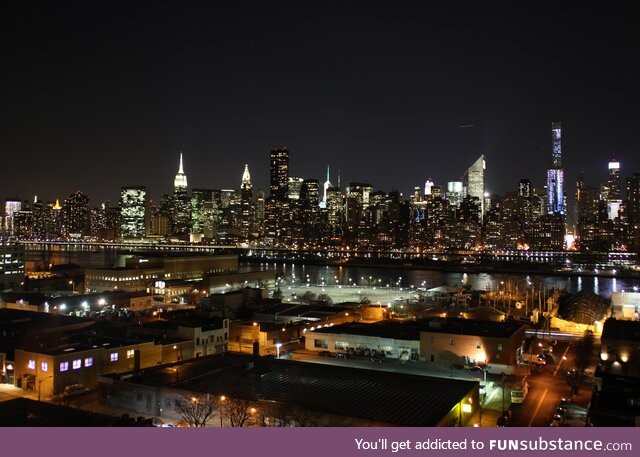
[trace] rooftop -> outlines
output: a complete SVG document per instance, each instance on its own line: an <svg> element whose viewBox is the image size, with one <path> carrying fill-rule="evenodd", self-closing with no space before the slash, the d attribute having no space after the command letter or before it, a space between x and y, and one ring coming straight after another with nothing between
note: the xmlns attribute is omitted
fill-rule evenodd
<svg viewBox="0 0 640 457"><path fill-rule="evenodd" d="M346 323L327 328L317 329L316 332L334 334L338 333L399 339L404 340L420 340L420 332L425 332L505 338L510 337L522 328L521 323L507 322L499 322L467 319L449 318L427 318L411 321L403 321L388 320L369 324L361 323Z"/></svg>
<svg viewBox="0 0 640 457"><path fill-rule="evenodd" d="M248 400L265 400L294 404L315 412L362 419L375 423L405 426L436 426L459 401L477 387L477 382L435 378L354 368L312 364L301 362L268 358L255 359L250 357L227 354L200 358L192 361L145 370L140 376L125 376L127 382L157 387L170 385L190 391L210 393Z"/></svg>
<svg viewBox="0 0 640 457"><path fill-rule="evenodd" d="M610 318L605 321L601 338L603 340L611 339L620 340L640 341L640 322L627 320L619 320L612 318Z"/></svg>

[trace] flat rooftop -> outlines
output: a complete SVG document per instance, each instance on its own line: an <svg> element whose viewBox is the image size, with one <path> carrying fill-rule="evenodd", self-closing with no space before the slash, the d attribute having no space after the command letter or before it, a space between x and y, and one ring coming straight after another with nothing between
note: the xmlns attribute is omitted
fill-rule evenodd
<svg viewBox="0 0 640 457"><path fill-rule="evenodd" d="M178 364L148 369L139 375L110 375L110 377L124 379L129 383L155 387L169 386L193 392L201 392L254 401L263 400L292 404L320 413L356 418L378 424L388 424L402 426L435 426L466 396L478 386L478 382L435 378L346 367L323 365L270 358L253 358L246 356L225 354L201 358Z"/></svg>
<svg viewBox="0 0 640 457"><path fill-rule="evenodd" d="M613 340L621 340L640 341L640 321L620 320L610 318L605 321L601 338L602 341L608 339Z"/></svg>
<svg viewBox="0 0 640 457"><path fill-rule="evenodd" d="M523 328L522 324L514 322L499 322L467 319L449 318L426 318L412 321L402 321L388 320L368 324L356 322L343 324L315 330L314 332L335 334L339 333L346 334L398 339L403 340L419 340L421 332L506 338L510 337Z"/></svg>

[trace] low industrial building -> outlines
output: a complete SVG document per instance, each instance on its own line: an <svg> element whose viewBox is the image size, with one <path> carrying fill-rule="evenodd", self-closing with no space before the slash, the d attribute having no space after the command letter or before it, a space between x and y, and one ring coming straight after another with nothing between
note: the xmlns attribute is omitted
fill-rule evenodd
<svg viewBox="0 0 640 457"><path fill-rule="evenodd" d="M388 320L370 324L360 323L348 323L331 327L317 328L306 333L305 349L313 351L360 351L380 353L390 358L400 358L425 361L442 364L463 363L469 364L484 363L515 366L517 351L524 341L525 329L521 324L513 322L502 322L441 318L430 318L411 321L403 321Z"/></svg>
<svg viewBox="0 0 640 457"><path fill-rule="evenodd" d="M299 425L303 416L305 425L376 426L446 426L467 425L477 411L479 386L477 382L435 378L338 366L323 365L270 358L256 358L227 354L197 359L183 363L149 369L139 372L101 377L100 402L106 406L128 409L136 413L168 420L177 420L174 406L177 399L204 395L224 401L243 401L253 412L250 425ZM229 426L226 416L212 418L211 425Z"/></svg>
<svg viewBox="0 0 640 457"><path fill-rule="evenodd" d="M99 292L116 290L135 291L147 290L156 281L165 281L178 279L183 280L199 280L212 275L234 273L238 272L238 257L233 255L214 255L210 256L192 256L136 257L129 259L124 267L93 269L86 269L85 274L85 287L87 292Z"/></svg>

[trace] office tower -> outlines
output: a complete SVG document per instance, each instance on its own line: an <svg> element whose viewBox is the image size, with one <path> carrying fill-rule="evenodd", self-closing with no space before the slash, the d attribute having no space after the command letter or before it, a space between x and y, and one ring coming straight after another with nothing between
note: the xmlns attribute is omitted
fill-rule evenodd
<svg viewBox="0 0 640 457"><path fill-rule="evenodd" d="M245 168L242 177L240 193L240 204L241 208L240 212L241 226L241 233L244 238L248 238L252 224L253 214L253 197L251 179L248 164L245 164Z"/></svg>
<svg viewBox="0 0 640 457"><path fill-rule="evenodd" d="M304 179L297 177L288 177L288 189L287 194L289 200L297 200L300 198L300 194L302 186Z"/></svg>
<svg viewBox="0 0 640 457"><path fill-rule="evenodd" d="M452 181L447 183L447 187L446 198L449 202L450 206L454 207L458 207L462 201L463 197L463 183L460 181Z"/></svg>
<svg viewBox="0 0 640 457"><path fill-rule="evenodd" d="M191 233L203 233L203 222L206 202L211 201L212 197L212 191L209 189L197 189L193 188L191 194Z"/></svg>
<svg viewBox="0 0 640 457"><path fill-rule="evenodd" d="M432 194L432 187L434 186L434 182L430 179L429 177L425 183L424 193L425 197Z"/></svg>
<svg viewBox="0 0 640 457"><path fill-rule="evenodd" d="M78 190L65 199L63 207L63 234L68 237L77 238L89 235L90 231L89 206L89 196Z"/></svg>
<svg viewBox="0 0 640 457"><path fill-rule="evenodd" d="M5 200L4 211L4 231L8 236L12 236L14 232L14 214L22 209L22 203L19 199L15 198L9 198Z"/></svg>
<svg viewBox="0 0 640 457"><path fill-rule="evenodd" d="M562 133L561 122L552 122L552 162L551 166L547 171L547 214L557 214L565 215L564 173L562 163L561 134Z"/></svg>
<svg viewBox="0 0 640 457"><path fill-rule="evenodd" d="M372 188L370 184L364 183L351 182L347 187L346 192L346 210L345 212L347 225L350 229L357 228L362 222L365 226L369 224L367 208L368 210L370 199L370 193L372 192Z"/></svg>
<svg viewBox="0 0 640 457"><path fill-rule="evenodd" d="M607 217L610 221L618 218L622 202L622 195L620 183L620 162L614 159L608 163L609 174L606 189Z"/></svg>
<svg viewBox="0 0 640 457"><path fill-rule="evenodd" d="M332 185L330 181L330 170L329 166L327 166L327 170L326 179L323 185L323 196L321 201L320 202L320 208L324 208L323 209L327 207L327 195L328 189L333 186Z"/></svg>
<svg viewBox="0 0 640 457"><path fill-rule="evenodd" d="M640 223L640 173L635 173L627 178L627 211L630 222L635 224Z"/></svg>
<svg viewBox="0 0 640 457"><path fill-rule="evenodd" d="M329 225L334 228L338 228L342 225L344 218L344 196L342 193L340 188L336 187L330 187L327 191L327 199L328 221Z"/></svg>
<svg viewBox="0 0 640 457"><path fill-rule="evenodd" d="M120 235L124 238L142 238L148 235L150 231L150 199L148 189L144 186L131 186L129 187L122 187L120 198ZM106 205L103 205L103 209L106 209Z"/></svg>
<svg viewBox="0 0 640 457"><path fill-rule="evenodd" d="M191 224L191 203L189 199L187 185L187 178L183 166L183 154L180 152L179 169L174 179L174 192L172 197L170 225L171 234L176 235L185 235L190 232Z"/></svg>
<svg viewBox="0 0 640 457"><path fill-rule="evenodd" d="M465 197L472 197L478 199L480 206L480 223L482 220L485 209L485 180L484 178L486 167L485 155L481 155L467 170L465 173L465 177L466 187Z"/></svg>
<svg viewBox="0 0 640 457"><path fill-rule="evenodd" d="M288 198L289 158L289 152L287 148L271 149L270 158L270 197L274 198L278 201L284 201Z"/></svg>
<svg viewBox="0 0 640 457"><path fill-rule="evenodd" d="M521 197L526 198L530 198L531 196L531 181L528 179L521 179L519 183L518 195Z"/></svg>
<svg viewBox="0 0 640 457"><path fill-rule="evenodd" d="M264 221L265 217L265 194L263 190L259 190L256 195L256 205L255 214L256 221L259 225Z"/></svg>

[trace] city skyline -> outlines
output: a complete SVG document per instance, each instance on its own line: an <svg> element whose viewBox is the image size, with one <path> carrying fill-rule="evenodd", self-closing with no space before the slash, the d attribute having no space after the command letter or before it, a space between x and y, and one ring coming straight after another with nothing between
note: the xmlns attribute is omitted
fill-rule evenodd
<svg viewBox="0 0 640 457"><path fill-rule="evenodd" d="M604 17L599 12L546 3L519 8L497 4L364 9L342 4L338 16L330 3L322 8L283 3L278 7L239 7L197 4L183 9L172 3L131 6L124 17L118 6L74 5L12 6L4 21L9 45L1 51L8 70L2 77L6 93L0 111L0 146L7 169L28 171L30 180L11 172L0 185L3 196L66 195L79 187L98 201L116 198L119 185L147 185L155 197L170 192L176 153L182 150L193 187L236 188L245 163L254 171L254 189L267 189L268 149L287 145L292 154L292 175L322 179L327 163L347 181L369 181L379 189L409 192L430 177L438 184L452 180L481 154L487 157L488 192L499 194L514 188L522 177L541 187L550 162L549 122L563 121L563 160L567 193L582 170L588 183L599 184L613 155L621 162L623 175L638 172L638 140L633 134L638 121L637 64L633 57L633 28L625 8L610 9Z"/></svg>

